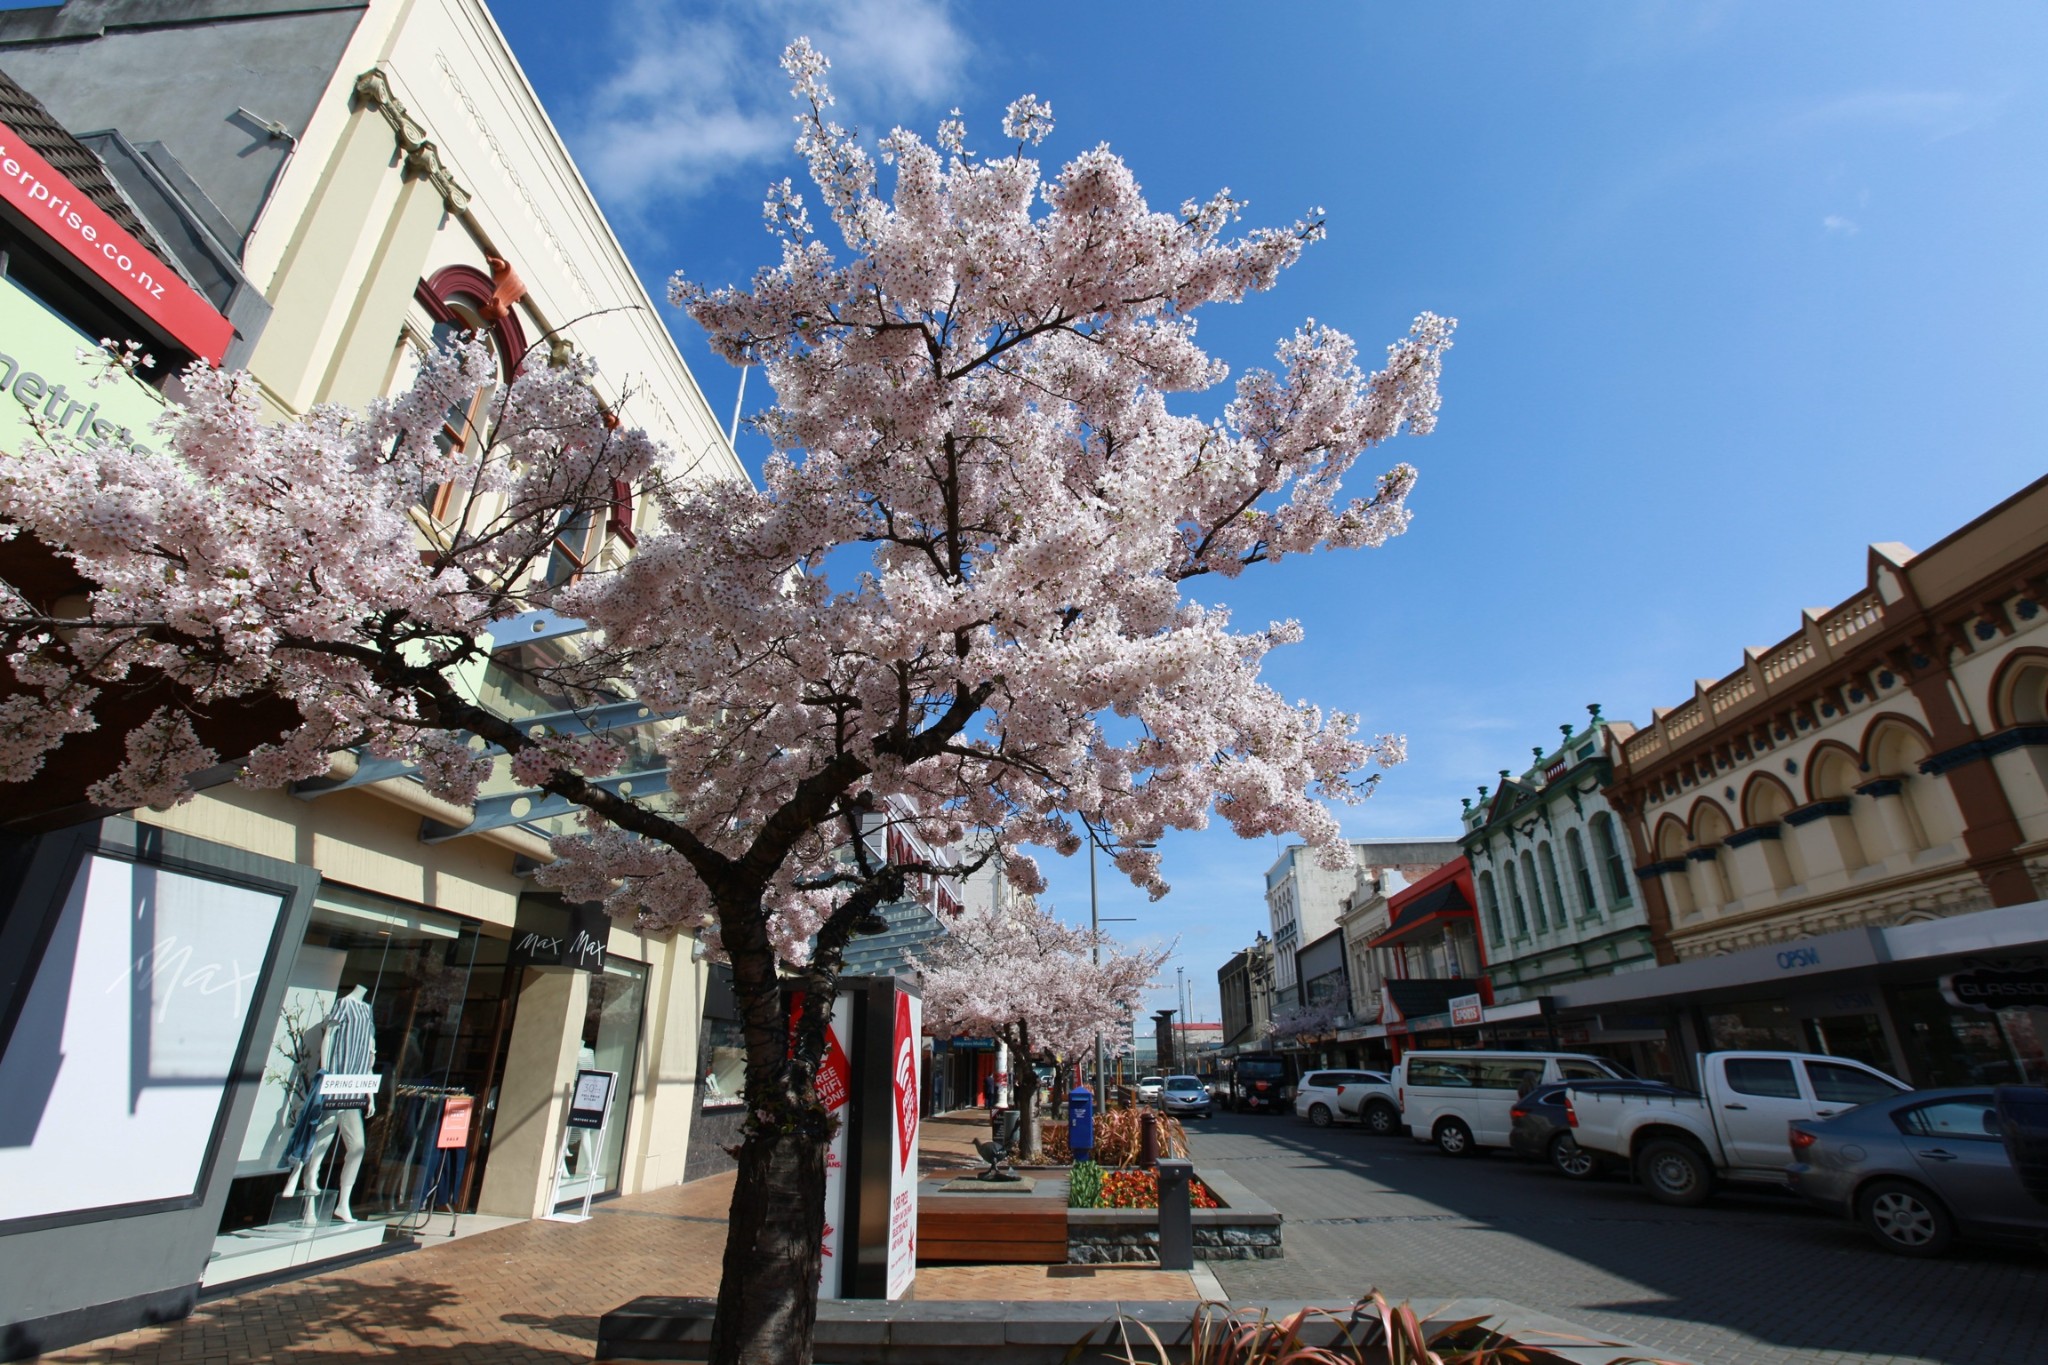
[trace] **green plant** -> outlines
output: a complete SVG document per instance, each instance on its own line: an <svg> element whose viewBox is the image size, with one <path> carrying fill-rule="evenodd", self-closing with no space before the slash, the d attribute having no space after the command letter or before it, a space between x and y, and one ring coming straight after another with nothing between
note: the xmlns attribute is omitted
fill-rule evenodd
<svg viewBox="0 0 2048 1365"><path fill-rule="evenodd" d="M1069 1208L1094 1208L1100 1206L1104 1175L1102 1168L1094 1161L1075 1163L1069 1175Z"/></svg>
<svg viewBox="0 0 2048 1365"><path fill-rule="evenodd" d="M1344 1311L1305 1307L1277 1320L1263 1310L1233 1310L1224 1304L1205 1302L1196 1307L1186 1359L1189 1365L1564 1365L1564 1358L1544 1347L1522 1343L1487 1327L1485 1318L1472 1318L1428 1328L1408 1304L1393 1306L1375 1289ZM1101 1358L1127 1365L1165 1365L1173 1357L1156 1333L1143 1322L1134 1323L1151 1349L1142 1357L1131 1335L1132 1320L1120 1316L1111 1323L1118 1338ZM1319 1345L1305 1339L1304 1327L1319 1322L1331 1324L1335 1333L1316 1331L1314 1337L1330 1339ZM1608 1365L1672 1365L1662 1361L1633 1356L1615 1359ZM1093 1335L1067 1352L1068 1362L1082 1360ZM1601 1344L1596 1339L1570 1342L1574 1349Z"/></svg>

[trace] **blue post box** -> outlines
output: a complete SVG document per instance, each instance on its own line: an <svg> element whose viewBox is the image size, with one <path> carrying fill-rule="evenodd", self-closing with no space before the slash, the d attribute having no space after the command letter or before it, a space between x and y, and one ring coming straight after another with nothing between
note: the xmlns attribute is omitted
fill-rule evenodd
<svg viewBox="0 0 2048 1365"><path fill-rule="evenodd" d="M1074 1087L1068 1097L1068 1129L1069 1148L1075 1162L1092 1160L1094 1143L1094 1095L1086 1085Z"/></svg>

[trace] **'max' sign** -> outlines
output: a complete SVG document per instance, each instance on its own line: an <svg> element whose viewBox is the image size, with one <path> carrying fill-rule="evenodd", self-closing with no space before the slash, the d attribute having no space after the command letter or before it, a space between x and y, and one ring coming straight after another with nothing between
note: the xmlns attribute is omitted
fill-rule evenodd
<svg viewBox="0 0 2048 1365"><path fill-rule="evenodd" d="M514 953L536 964L563 966L586 971L602 971L605 961L606 945L603 937L585 927L557 934L525 933L514 941Z"/></svg>

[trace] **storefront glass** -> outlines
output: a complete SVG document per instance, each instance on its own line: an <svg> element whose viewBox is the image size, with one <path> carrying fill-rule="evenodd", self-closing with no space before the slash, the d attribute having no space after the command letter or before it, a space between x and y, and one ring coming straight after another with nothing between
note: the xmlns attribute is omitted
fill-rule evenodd
<svg viewBox="0 0 2048 1365"><path fill-rule="evenodd" d="M2048 1085L2048 1008L1975 1009L1953 1005L1937 984L1911 984L1886 992L1912 1075L1907 1078L1924 1087L2022 1083Z"/></svg>
<svg viewBox="0 0 2048 1365"><path fill-rule="evenodd" d="M505 946L452 917L330 884L318 893L305 939L298 949L250 1120L241 1137L240 1160L205 1283L216 1284L362 1250L381 1241L388 1225L414 1226L435 1208L469 1208L488 1130L483 1111L511 1013L500 984ZM320 1104L315 1081L324 1071L375 1075L375 1091L365 1109Z"/></svg>
<svg viewBox="0 0 2048 1365"><path fill-rule="evenodd" d="M578 1068L606 1071L615 1074L611 1115L603 1130L573 1129L568 1135L556 1192L557 1204L617 1191L645 999L646 967L633 963L609 959L601 972L590 974Z"/></svg>

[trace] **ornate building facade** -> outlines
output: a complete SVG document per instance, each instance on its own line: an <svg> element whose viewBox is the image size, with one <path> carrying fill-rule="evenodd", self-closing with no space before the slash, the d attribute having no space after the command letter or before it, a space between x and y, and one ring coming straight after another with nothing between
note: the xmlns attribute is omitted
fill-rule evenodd
<svg viewBox="0 0 2048 1365"><path fill-rule="evenodd" d="M1885 927L2036 901L2048 887L2048 490L2044 478L1921 553L1890 543L1869 547L1865 588L1829 610L1804 612L1798 631L1769 647L1745 649L1742 666L1721 679L1700 681L1691 697L1624 741L1605 796L1624 820L1650 923L1680 961L1858 927Z"/></svg>
<svg viewBox="0 0 2048 1365"><path fill-rule="evenodd" d="M1497 790L1479 789L1479 801L1465 800L1463 846L1474 870L1480 926L1496 1000L1505 1003L1547 994L1561 983L1655 966L1658 960L1643 894L1638 889L1624 833L1602 792L1633 726L1604 720L1594 704L1585 727L1561 726L1562 740L1555 748L1534 747L1534 763L1517 777L1502 769Z"/></svg>

